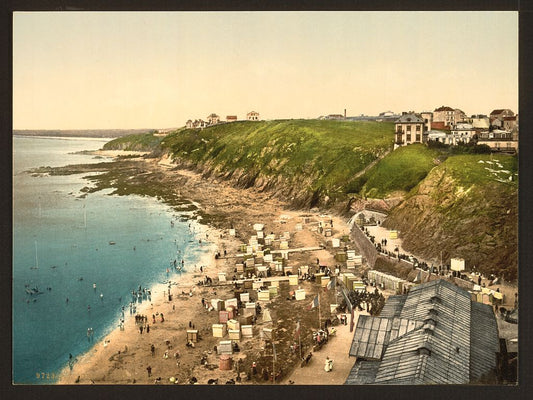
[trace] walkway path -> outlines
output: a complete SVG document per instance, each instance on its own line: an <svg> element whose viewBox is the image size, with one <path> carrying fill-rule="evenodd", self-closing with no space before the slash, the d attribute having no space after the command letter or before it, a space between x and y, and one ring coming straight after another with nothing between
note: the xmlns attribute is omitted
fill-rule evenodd
<svg viewBox="0 0 533 400"><path fill-rule="evenodd" d="M293 373L282 381L283 384L288 384L289 380L294 382L297 385L340 385L344 384L356 360L355 357L350 357L349 352L358 317L360 315L368 315L367 311L359 312L356 311L354 317L354 331L350 332L349 313L348 316L348 324L335 326L336 332L335 336L330 337L328 343L320 350L313 353L313 357L308 365L303 367L297 366ZM330 372L325 372L324 367L326 356L333 360L333 370Z"/></svg>

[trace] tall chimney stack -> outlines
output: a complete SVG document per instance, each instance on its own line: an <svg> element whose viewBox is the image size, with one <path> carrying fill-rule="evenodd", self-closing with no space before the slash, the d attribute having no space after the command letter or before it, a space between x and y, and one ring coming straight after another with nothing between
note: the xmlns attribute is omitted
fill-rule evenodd
<svg viewBox="0 0 533 400"><path fill-rule="evenodd" d="M344 109L344 119L346 119L346 109Z"/></svg>

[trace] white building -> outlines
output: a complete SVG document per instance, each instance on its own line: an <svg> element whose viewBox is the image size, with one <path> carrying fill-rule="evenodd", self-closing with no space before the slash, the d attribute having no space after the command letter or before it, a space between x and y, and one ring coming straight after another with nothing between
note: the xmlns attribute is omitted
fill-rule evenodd
<svg viewBox="0 0 533 400"><path fill-rule="evenodd" d="M471 124L464 123L460 123L455 125L451 131L451 144L456 145L462 143L466 144L470 142L476 132Z"/></svg>
<svg viewBox="0 0 533 400"><path fill-rule="evenodd" d="M247 113L247 120L254 121L258 121L259 119L259 113L254 111L250 111L252 112Z"/></svg>

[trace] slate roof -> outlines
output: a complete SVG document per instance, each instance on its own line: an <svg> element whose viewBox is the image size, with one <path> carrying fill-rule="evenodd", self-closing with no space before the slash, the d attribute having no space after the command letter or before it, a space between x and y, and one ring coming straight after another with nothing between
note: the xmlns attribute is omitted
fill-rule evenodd
<svg viewBox="0 0 533 400"><path fill-rule="evenodd" d="M496 321L491 307L471 301L469 293L449 282L442 280L436 280L413 287L407 295L393 296L387 302L384 308L385 314L378 317L360 316L358 321L349 355L359 357L346 382L353 382L383 384L464 384L477 379L494 368L499 344ZM371 360L379 364L373 382L369 382L369 373L360 378L356 377L363 368L360 361Z"/></svg>
<svg viewBox="0 0 533 400"><path fill-rule="evenodd" d="M389 318L398 317L405 302L407 296L403 295L393 295L388 298L380 314L380 317Z"/></svg>
<svg viewBox="0 0 533 400"><path fill-rule="evenodd" d="M413 113L409 113L401 116L394 122L397 123L424 123L424 119L423 119L418 115Z"/></svg>
<svg viewBox="0 0 533 400"><path fill-rule="evenodd" d="M471 354L470 352L471 363L470 380L475 381L482 377L496 362L497 358L496 353L499 352L499 343L497 321L493 317L492 306L476 302L472 302L472 308L476 311L472 313L471 326Z"/></svg>

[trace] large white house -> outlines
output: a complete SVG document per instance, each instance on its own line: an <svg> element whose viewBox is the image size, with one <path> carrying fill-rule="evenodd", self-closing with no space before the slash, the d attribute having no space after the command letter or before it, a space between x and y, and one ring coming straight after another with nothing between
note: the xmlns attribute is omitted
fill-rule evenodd
<svg viewBox="0 0 533 400"><path fill-rule="evenodd" d="M424 133L425 131L425 122L421 115L411 112L409 113L403 112L399 119L395 121L395 134L396 138L395 143L395 149L397 147L414 143L422 143L426 142Z"/></svg>

